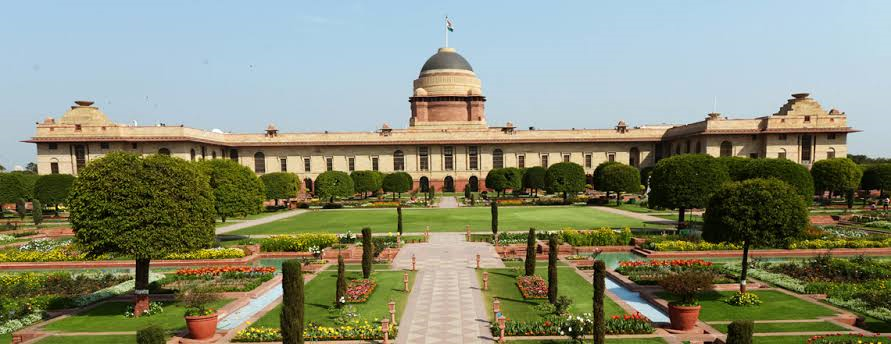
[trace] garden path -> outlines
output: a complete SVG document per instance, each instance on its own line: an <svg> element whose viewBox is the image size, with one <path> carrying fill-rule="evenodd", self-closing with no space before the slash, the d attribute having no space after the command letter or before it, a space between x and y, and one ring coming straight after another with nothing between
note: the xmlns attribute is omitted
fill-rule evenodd
<svg viewBox="0 0 891 344"><path fill-rule="evenodd" d="M673 224L673 221L643 213L638 213L630 211L609 207L592 207L592 209L624 216L636 219L647 222L665 223L669 223Z"/></svg>
<svg viewBox="0 0 891 344"><path fill-rule="evenodd" d="M418 273L403 316L400 323L396 344L409 343L481 343L490 341L488 313L479 289L479 283L475 269L475 254L481 254L481 267L490 268L505 267L492 246L487 243L467 243L461 233L432 233L428 243L418 244L409 244L402 248L393 263L395 269L411 269L411 256L416 256Z"/></svg>
<svg viewBox="0 0 891 344"><path fill-rule="evenodd" d="M442 198L441 196L437 205L440 208L457 208L460 206L455 196L444 196Z"/></svg>
<svg viewBox="0 0 891 344"><path fill-rule="evenodd" d="M295 210L290 210L277 214L263 217L258 219L246 220L221 227L216 229L216 235L224 234L241 229L272 222L294 216L304 213L307 210L300 209Z"/></svg>

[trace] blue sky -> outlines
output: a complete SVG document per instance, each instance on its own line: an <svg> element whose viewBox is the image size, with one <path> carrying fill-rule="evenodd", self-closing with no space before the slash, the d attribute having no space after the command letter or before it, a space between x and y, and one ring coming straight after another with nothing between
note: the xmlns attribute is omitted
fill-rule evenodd
<svg viewBox="0 0 891 344"><path fill-rule="evenodd" d="M692 122L704 118L717 98L717 110L731 117L771 115L794 92L809 92L826 107L846 110L851 125L865 131L849 137L850 152L888 157L890 125L887 108L891 90L891 1L579 1L575 2L461 1L346 2L324 1L9 1L0 16L0 163L8 168L35 160L35 147L18 141L31 137L35 122L47 116L59 117L75 99L93 99L115 122L163 123L240 132L261 132L268 123L276 123L282 131L373 130L385 122L398 128L408 125L411 84L423 62L443 44L444 16L449 14L456 26L449 43L468 59L483 82L489 124L511 121L520 127L557 128L604 128L624 119L631 125Z"/></svg>

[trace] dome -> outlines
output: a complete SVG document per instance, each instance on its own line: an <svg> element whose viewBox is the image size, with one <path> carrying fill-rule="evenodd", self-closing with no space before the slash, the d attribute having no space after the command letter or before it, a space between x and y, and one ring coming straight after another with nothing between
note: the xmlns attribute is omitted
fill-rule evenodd
<svg viewBox="0 0 891 344"><path fill-rule="evenodd" d="M426 61L421 69L421 73L431 70L444 69L458 69L462 70L473 71L472 67L466 59L459 54L452 48L440 48L437 53L432 56Z"/></svg>

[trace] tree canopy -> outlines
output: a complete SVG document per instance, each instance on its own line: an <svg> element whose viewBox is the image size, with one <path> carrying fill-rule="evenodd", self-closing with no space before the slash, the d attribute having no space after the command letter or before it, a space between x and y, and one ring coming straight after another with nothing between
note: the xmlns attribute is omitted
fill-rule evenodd
<svg viewBox="0 0 891 344"><path fill-rule="evenodd" d="M22 179L15 174L11 173L0 173L0 203L15 203L17 200L26 198L28 193L26 191Z"/></svg>
<svg viewBox="0 0 891 344"><path fill-rule="evenodd" d="M546 168L539 166L527 168L524 172L523 179L523 188L530 189L535 191L546 188L546 182L545 178L546 174Z"/></svg>
<svg viewBox="0 0 891 344"><path fill-rule="evenodd" d="M266 199L276 200L283 199L288 199L296 197L299 189L298 185L299 181L295 174L284 172L276 172L272 173L268 173L260 176L260 180L263 182L266 192Z"/></svg>
<svg viewBox="0 0 891 344"><path fill-rule="evenodd" d="M814 163L811 169L811 173L814 183L814 188L821 193L827 191L839 193L848 191L857 188L859 185L863 172L859 166L851 160L846 158L832 158L818 161Z"/></svg>
<svg viewBox="0 0 891 344"><path fill-rule="evenodd" d="M408 173L404 172L396 172L394 173L386 174L383 179L382 187L385 192L388 192L400 194L408 191L412 189L413 183L413 179Z"/></svg>
<svg viewBox="0 0 891 344"><path fill-rule="evenodd" d="M891 163L882 163L878 164L868 165L864 168L861 184L862 188L866 190L879 190L883 192L891 187Z"/></svg>
<svg viewBox="0 0 891 344"><path fill-rule="evenodd" d="M724 166L727 171L731 181L739 181L747 179L746 172L750 163L757 160L743 157L732 156L728 157L720 157L716 159Z"/></svg>
<svg viewBox="0 0 891 344"><path fill-rule="evenodd" d="M619 196L625 192L640 192L640 174L636 167L623 164L611 164L604 167L601 174L600 180L596 182L600 190L614 192L617 194L617 204L620 204L621 199Z"/></svg>
<svg viewBox="0 0 891 344"><path fill-rule="evenodd" d="M686 154L682 155L676 155L659 161L651 174L649 200L650 204L660 207L679 210L679 221L683 221L685 209L696 208L704 208L713 194L730 178L724 165L716 158L703 154Z"/></svg>
<svg viewBox="0 0 891 344"><path fill-rule="evenodd" d="M601 184L603 181L603 170L608 166L616 165L621 163L613 161L613 162L608 161L599 164L595 169L592 175L594 184L593 186L595 190L606 191L608 190L602 188Z"/></svg>
<svg viewBox="0 0 891 344"><path fill-rule="evenodd" d="M215 214L225 222L227 218L259 213L266 196L265 186L251 169L229 159L212 159L196 162L200 171L209 178L209 184L213 191L215 202Z"/></svg>
<svg viewBox="0 0 891 344"><path fill-rule="evenodd" d="M316 180L315 186L317 195L323 199L328 199L332 200L336 198L343 198L350 197L355 194L355 187L352 178L347 173L340 171L326 171L319 175Z"/></svg>
<svg viewBox="0 0 891 344"><path fill-rule="evenodd" d="M500 193L509 188L509 182L506 176L503 168L497 168L489 171L485 179L485 186L489 189L494 190L500 194Z"/></svg>
<svg viewBox="0 0 891 344"><path fill-rule="evenodd" d="M523 187L523 181L524 173L523 169L518 168L514 167L506 167L508 168L503 168L505 177L508 183L508 189L515 190L521 190Z"/></svg>
<svg viewBox="0 0 891 344"><path fill-rule="evenodd" d="M355 193L362 193L364 195L375 192L381 189L382 185L382 176L378 171L362 170L360 171L353 171L350 175L353 181L354 189Z"/></svg>
<svg viewBox="0 0 891 344"><path fill-rule="evenodd" d="M75 178L74 176L66 174L50 174L41 176L37 179L34 189L35 198L48 205L53 205L64 204L66 201Z"/></svg>
<svg viewBox="0 0 891 344"><path fill-rule="evenodd" d="M795 188L798 194L804 198L810 200L814 194L814 184L810 173L806 167L787 159L750 159L737 173L741 180L760 178L775 178L783 181Z"/></svg>
<svg viewBox="0 0 891 344"><path fill-rule="evenodd" d="M545 176L547 189L552 192L558 192L563 193L564 202L568 200L568 194L574 194L585 190L585 176L584 169L578 164L570 162L561 162L550 166L547 170Z"/></svg>

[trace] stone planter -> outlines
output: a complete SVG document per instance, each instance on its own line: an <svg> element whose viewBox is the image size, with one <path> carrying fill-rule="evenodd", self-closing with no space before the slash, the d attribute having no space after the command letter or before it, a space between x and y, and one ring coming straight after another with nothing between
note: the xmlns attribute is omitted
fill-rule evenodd
<svg viewBox="0 0 891 344"><path fill-rule="evenodd" d="M701 306L680 306L669 304L669 316L672 329L680 331L690 331L696 326L701 308Z"/></svg>
<svg viewBox="0 0 891 344"><path fill-rule="evenodd" d="M218 316L216 313L206 316L184 316L186 322L190 338L198 340L202 340L210 338L215 335L218 321Z"/></svg>

